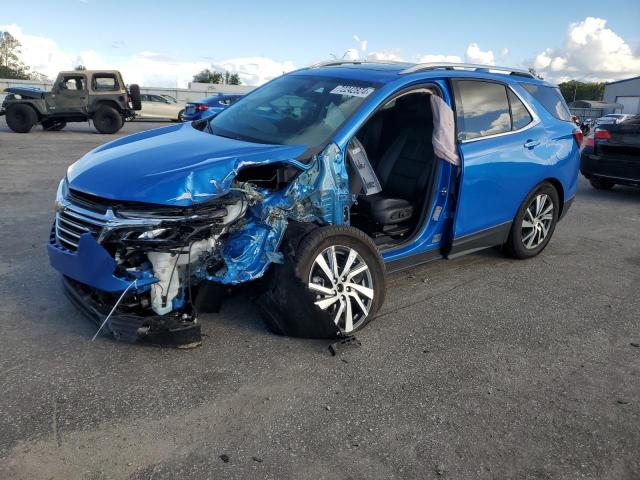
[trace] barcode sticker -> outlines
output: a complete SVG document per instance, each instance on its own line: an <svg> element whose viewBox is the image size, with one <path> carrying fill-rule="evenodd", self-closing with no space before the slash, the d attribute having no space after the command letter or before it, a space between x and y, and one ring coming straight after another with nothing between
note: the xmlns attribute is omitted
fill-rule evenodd
<svg viewBox="0 0 640 480"><path fill-rule="evenodd" d="M333 94L342 95L365 98L375 91L375 89L371 87L362 87L343 85L338 85L329 93Z"/></svg>

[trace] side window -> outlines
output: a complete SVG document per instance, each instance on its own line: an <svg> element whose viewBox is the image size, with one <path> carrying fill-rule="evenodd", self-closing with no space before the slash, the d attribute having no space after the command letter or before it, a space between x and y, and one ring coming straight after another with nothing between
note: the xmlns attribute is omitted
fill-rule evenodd
<svg viewBox="0 0 640 480"><path fill-rule="evenodd" d="M114 91L119 89L118 81L115 76L110 74L96 74L93 78L93 89L96 91Z"/></svg>
<svg viewBox="0 0 640 480"><path fill-rule="evenodd" d="M559 89L555 87L525 83L521 85L552 115L559 120L572 121L571 114Z"/></svg>
<svg viewBox="0 0 640 480"><path fill-rule="evenodd" d="M85 90L86 86L85 85L85 80L84 76L65 76L63 78L61 88L68 90Z"/></svg>
<svg viewBox="0 0 640 480"><path fill-rule="evenodd" d="M511 110L512 126L512 130L518 130L524 127L533 121L533 119L525 106L515 93L511 89L507 89L509 102Z"/></svg>
<svg viewBox="0 0 640 480"><path fill-rule="evenodd" d="M511 120L509 103L505 86L497 83L473 80L459 80L453 82L456 108L458 135L458 140L467 140L511 131Z"/></svg>

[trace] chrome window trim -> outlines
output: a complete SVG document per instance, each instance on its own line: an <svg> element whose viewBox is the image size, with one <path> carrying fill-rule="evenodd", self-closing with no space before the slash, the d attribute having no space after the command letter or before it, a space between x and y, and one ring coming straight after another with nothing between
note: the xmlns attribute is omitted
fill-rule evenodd
<svg viewBox="0 0 640 480"><path fill-rule="evenodd" d="M507 132L503 132L474 138L470 139L458 140L458 144L464 144L508 135L520 133L529 129L541 123L539 116L531 106L517 91L513 89L511 85L492 80L476 78L471 79L463 79L461 80L480 81L488 83L494 83L502 85L516 95L517 98L521 101L532 118L532 121L523 127L516 130L512 130ZM511 115L511 108L510 113Z"/></svg>

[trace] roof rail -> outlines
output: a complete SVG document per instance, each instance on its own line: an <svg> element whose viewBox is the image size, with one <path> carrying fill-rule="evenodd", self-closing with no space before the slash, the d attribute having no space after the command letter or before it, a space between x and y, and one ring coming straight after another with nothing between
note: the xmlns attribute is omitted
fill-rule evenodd
<svg viewBox="0 0 640 480"><path fill-rule="evenodd" d="M330 66L338 66L346 64L396 64L403 65L409 62L404 62L392 60L363 59L333 59L319 62L311 65L309 68L314 68Z"/></svg>
<svg viewBox="0 0 640 480"><path fill-rule="evenodd" d="M442 69L448 70L463 69L471 69L475 71L484 71L486 72L493 71L530 78L535 78L530 72L524 70L488 65L465 63L430 62L432 63L427 63L415 64L399 73L407 74L431 70Z"/></svg>

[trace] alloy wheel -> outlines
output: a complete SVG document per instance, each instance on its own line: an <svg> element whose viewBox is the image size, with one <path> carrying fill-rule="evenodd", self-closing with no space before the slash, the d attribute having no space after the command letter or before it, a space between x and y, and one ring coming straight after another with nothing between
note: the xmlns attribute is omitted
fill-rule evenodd
<svg viewBox="0 0 640 480"><path fill-rule="evenodd" d="M549 195L543 193L536 196L532 201L527 208L522 222L521 233L522 242L525 247L530 250L534 249L541 245L547 237L553 221L553 213L554 206L553 201Z"/></svg>
<svg viewBox="0 0 640 480"><path fill-rule="evenodd" d="M316 294L315 305L329 313L340 330L344 333L352 332L365 322L373 303L374 291L372 276L368 265L355 249L344 246L337 245L328 247L317 255L310 269L308 281L308 288Z"/></svg>

